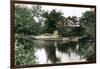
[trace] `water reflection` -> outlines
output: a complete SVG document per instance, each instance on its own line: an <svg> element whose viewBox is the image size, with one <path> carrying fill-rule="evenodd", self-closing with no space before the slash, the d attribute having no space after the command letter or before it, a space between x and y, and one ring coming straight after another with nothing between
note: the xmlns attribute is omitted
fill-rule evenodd
<svg viewBox="0 0 100 69"><path fill-rule="evenodd" d="M34 40L34 44L36 52L35 53L36 58L37 56L37 60L36 60L38 64L43 64L52 63L56 63L71 62L79 62L86 61L86 59L83 59L84 54L85 56L85 51L87 47L87 43L86 45L87 41L86 43L78 42L72 42L74 41L67 42L67 41L63 43L63 40Z"/></svg>

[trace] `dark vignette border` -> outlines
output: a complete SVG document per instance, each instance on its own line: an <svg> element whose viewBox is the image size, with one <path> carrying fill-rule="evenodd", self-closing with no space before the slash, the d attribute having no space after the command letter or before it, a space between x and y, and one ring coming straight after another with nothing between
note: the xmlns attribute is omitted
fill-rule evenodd
<svg viewBox="0 0 100 69"><path fill-rule="evenodd" d="M12 69L21 68L36 67L51 66L66 65L70 65L85 64L89 64L96 63L96 6L94 5L89 5L75 4L70 4L60 3L56 3L42 2L28 1L15 1L11 0L10 3L10 68ZM50 64L40 64L28 65L24 65L16 66L15 63L15 54L14 47L15 49L14 44L15 39L14 35L15 31L14 33L15 28L14 27L14 9L15 11L14 5L15 3L22 4L29 4L44 5L58 6L69 7L74 7L89 8L94 8L95 15L94 20L94 33L95 37L94 38L95 43L94 46L95 44L94 48L95 46L94 50L95 52L94 61L92 62L78 62L64 63Z"/></svg>

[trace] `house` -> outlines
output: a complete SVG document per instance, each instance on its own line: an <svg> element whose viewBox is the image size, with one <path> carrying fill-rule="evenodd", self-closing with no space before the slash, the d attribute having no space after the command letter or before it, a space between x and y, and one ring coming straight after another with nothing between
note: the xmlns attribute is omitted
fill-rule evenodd
<svg viewBox="0 0 100 69"><path fill-rule="evenodd" d="M71 27L79 27L80 26L77 20L75 23L73 20L69 19L65 19L64 24L64 26Z"/></svg>
<svg viewBox="0 0 100 69"><path fill-rule="evenodd" d="M79 27L80 26L78 21L74 22L73 20L69 19L65 19L64 21L60 21L57 23L57 27Z"/></svg>

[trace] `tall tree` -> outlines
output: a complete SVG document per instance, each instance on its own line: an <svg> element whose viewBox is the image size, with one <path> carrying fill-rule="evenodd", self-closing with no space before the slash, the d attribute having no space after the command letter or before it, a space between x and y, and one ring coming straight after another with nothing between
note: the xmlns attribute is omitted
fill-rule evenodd
<svg viewBox="0 0 100 69"><path fill-rule="evenodd" d="M44 33L43 32L44 26L43 28L44 22L44 17L42 15L44 12L44 10L40 9L43 7L39 5L35 5L33 6L32 7L32 11L35 21L36 19L36 24L35 29L36 35L40 35ZM37 31L38 31L38 32L37 33Z"/></svg>
<svg viewBox="0 0 100 69"><path fill-rule="evenodd" d="M32 16L32 10L25 6L21 5L15 5L15 32L18 34L30 35L35 34L34 27L34 25L36 22L34 18L34 16Z"/></svg>
<svg viewBox="0 0 100 69"><path fill-rule="evenodd" d="M34 49L33 43L34 45L33 38L29 38L30 34L31 35L39 34L36 32L38 32L40 24L38 23L41 21L37 22L37 19L34 19L40 15L40 12L36 12L41 9L40 8L36 6L33 6L36 8L31 9L33 8L28 7L25 5L19 4L21 5L15 5L15 35L16 33L15 40L15 52L16 56L15 57L16 61L16 65L21 65L25 64L23 65L29 64L33 64L37 62L35 60L36 58L34 54L35 50ZM28 37L25 36L29 35L28 36ZM37 8L39 9L36 9Z"/></svg>
<svg viewBox="0 0 100 69"><path fill-rule="evenodd" d="M46 18L45 23L45 29L46 33L51 33L51 34L56 30L57 30L56 24L61 20L63 19L62 12L60 11L58 11L54 9L53 10L49 12L46 12L42 15Z"/></svg>
<svg viewBox="0 0 100 69"><path fill-rule="evenodd" d="M87 34L88 36L88 37L92 38L94 33L94 26L93 28L94 24L94 14L93 10L89 10L91 11L85 11L87 12L83 13L82 17L80 17L79 21L81 26L85 28L84 32L85 30L85 34Z"/></svg>

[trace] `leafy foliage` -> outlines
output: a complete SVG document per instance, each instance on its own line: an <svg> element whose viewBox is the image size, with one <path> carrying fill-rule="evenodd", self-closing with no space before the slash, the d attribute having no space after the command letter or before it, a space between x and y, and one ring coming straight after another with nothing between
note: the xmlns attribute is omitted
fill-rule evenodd
<svg viewBox="0 0 100 69"><path fill-rule="evenodd" d="M35 34L34 30L35 26L34 28L36 22L33 16L32 15L32 11L31 13L32 10L24 6L16 5L15 8L15 32L18 34L30 35Z"/></svg>
<svg viewBox="0 0 100 69"><path fill-rule="evenodd" d="M36 15L39 15L39 13L35 11L38 11L39 9L38 10L34 10L34 9L35 8L31 9L30 8L23 5L15 5L15 52L16 56L15 57L16 61L16 65L21 65L25 64L23 65L29 64L36 63L35 59L36 59L34 52L35 52L34 47L34 42L32 40L34 39L30 38L32 36L30 35L34 35L38 34L37 31L38 29L36 28L39 28L39 23L38 25L35 19ZM36 8L35 9L39 7L35 6Z"/></svg>
<svg viewBox="0 0 100 69"><path fill-rule="evenodd" d="M85 34L87 34L90 40L91 39L92 39L94 35L94 14L93 10L89 10L91 11L85 11L87 12L83 13L82 17L80 17L79 21L81 26L85 28L84 33Z"/></svg>
<svg viewBox="0 0 100 69"><path fill-rule="evenodd" d="M80 42L80 46L79 51L80 51L80 55L82 55L81 59L82 58L83 59L84 58L89 62L93 62L94 60L94 42L84 42L86 43L82 42L84 43Z"/></svg>
<svg viewBox="0 0 100 69"><path fill-rule="evenodd" d="M59 23L57 22L63 19L62 12L58 11L54 9L52 11L51 10L49 14L49 12L45 12L43 15L43 17L45 17L46 18L45 23L45 29L46 33L51 33L51 34L56 30L57 30L56 24Z"/></svg>
<svg viewBox="0 0 100 69"><path fill-rule="evenodd" d="M29 65L28 64L36 63L35 59L36 59L35 55L34 54L35 50L34 52L34 48L32 40L28 39L26 39L20 38L16 40L15 45L15 50L16 56L15 57L16 61L16 65L24 65L22 64L27 65L25 64ZM32 56L32 54L33 54L33 55Z"/></svg>

